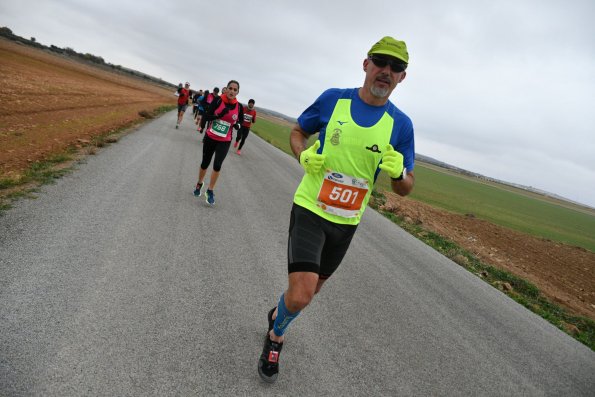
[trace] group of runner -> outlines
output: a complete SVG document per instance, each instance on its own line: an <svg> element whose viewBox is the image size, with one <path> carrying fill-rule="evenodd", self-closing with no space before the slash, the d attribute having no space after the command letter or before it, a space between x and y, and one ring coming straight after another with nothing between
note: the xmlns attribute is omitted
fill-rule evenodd
<svg viewBox="0 0 595 397"><path fill-rule="evenodd" d="M212 93L207 90L199 90L192 95L193 111L193 118L199 133L205 133L203 140L203 155L198 174L198 180L193 194L198 197L205 194L206 202L211 205L215 205L215 198L214 189L220 174L223 162L228 153L233 136L233 130L237 131L234 146L236 154L240 155L250 130L251 125L256 122L255 99L250 99L245 107L236 99L240 88L239 82L231 79L222 90L219 96L219 87L214 87ZM178 86L178 120L176 125L178 129L191 96L189 89L190 85L187 81L184 87ZM213 165L207 188L203 189L205 177L212 160Z"/></svg>
<svg viewBox="0 0 595 397"><path fill-rule="evenodd" d="M274 306L267 312L268 328L265 336L263 349L258 361L258 373L263 380L272 383L278 379L279 361L287 328L311 302L342 262L368 203L376 180L381 171L391 177L391 189L400 196L408 195L412 191L414 183L414 131L411 119L388 99L394 89L405 79L409 56L405 42L386 36L374 44L363 61L364 81L361 87L344 89L332 88L325 91L300 115L290 134L290 147L305 172L294 196L289 225L288 254L288 285ZM207 126L202 161L194 194L200 196L203 191L207 169L214 154L215 160L206 193L208 204L214 204L214 188L224 159L231 143L233 129L240 130L240 122L248 112L236 99L240 86L237 81L231 80L220 98L214 99L202 117ZM307 148L308 137L319 134L314 144ZM243 134L237 134L236 143L245 141Z"/></svg>

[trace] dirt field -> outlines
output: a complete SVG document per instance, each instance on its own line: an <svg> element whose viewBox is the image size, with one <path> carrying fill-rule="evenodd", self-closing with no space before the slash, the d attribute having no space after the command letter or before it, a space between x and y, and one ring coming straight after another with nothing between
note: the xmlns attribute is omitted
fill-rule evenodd
<svg viewBox="0 0 595 397"><path fill-rule="evenodd" d="M138 111L151 110L162 105L176 104L172 91L142 81L100 70L41 51L0 39L0 177L19 175L30 163L78 142L123 126L140 118ZM411 222L449 238L476 255L483 261L529 280L554 301L574 313L595 319L595 254L586 250L532 237L473 218L452 214L409 199L387 194L386 207Z"/></svg>
<svg viewBox="0 0 595 397"><path fill-rule="evenodd" d="M531 282L556 303L573 313L595 319L595 254L583 248L570 246L527 235L472 217L447 212L407 198L403 198L391 193L386 193L387 200L383 208L403 217L407 222L419 225L426 229L448 238L475 255L483 262L508 271Z"/></svg>
<svg viewBox="0 0 595 397"><path fill-rule="evenodd" d="M76 143L78 139L90 140L94 136L127 125L141 117L137 113L142 110L150 111L162 105L175 104L173 91L137 79L98 69L48 52L18 44L0 38L0 177L15 176L31 163Z"/></svg>

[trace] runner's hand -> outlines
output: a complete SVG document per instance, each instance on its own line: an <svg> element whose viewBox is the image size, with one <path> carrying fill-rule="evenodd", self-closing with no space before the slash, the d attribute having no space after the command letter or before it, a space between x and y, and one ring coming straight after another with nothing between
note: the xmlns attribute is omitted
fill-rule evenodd
<svg viewBox="0 0 595 397"><path fill-rule="evenodd" d="M320 146L320 142L318 139L311 147L301 152L299 161L303 168L305 169L306 173L313 174L318 173L323 165L326 155L322 154L317 154L317 150L318 150Z"/></svg>
<svg viewBox="0 0 595 397"><path fill-rule="evenodd" d="M388 144L382 157L382 162L379 166L379 168L388 173L391 178L399 178L403 173L404 168L403 163L403 156L400 152L395 151L391 144Z"/></svg>

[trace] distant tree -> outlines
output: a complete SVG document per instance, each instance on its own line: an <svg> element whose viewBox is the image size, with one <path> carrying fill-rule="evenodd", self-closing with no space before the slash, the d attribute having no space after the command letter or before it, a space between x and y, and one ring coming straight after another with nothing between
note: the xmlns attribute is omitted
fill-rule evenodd
<svg viewBox="0 0 595 397"><path fill-rule="evenodd" d="M35 37L31 37L30 39L32 42L36 42L36 38Z"/></svg>

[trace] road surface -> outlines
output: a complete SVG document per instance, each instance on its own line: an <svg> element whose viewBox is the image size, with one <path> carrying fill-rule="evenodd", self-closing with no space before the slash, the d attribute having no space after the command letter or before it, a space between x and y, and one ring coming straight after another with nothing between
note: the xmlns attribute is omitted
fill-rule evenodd
<svg viewBox="0 0 595 397"><path fill-rule="evenodd" d="M241 157L230 151L216 189L216 204L213 208L192 194L203 146L187 114L179 131L174 129L175 116L173 112L151 122L77 166L77 171L42 189L36 200L21 200L0 219L0 395L94 396L247 395L411 396L450 395L513 395L592 396L595 390L595 353L406 233L368 208L343 264L317 298L290 327L282 355L279 381L271 386L260 381L256 367L267 325L266 315L286 286L286 242L292 195L303 172L297 161L250 134Z"/></svg>

